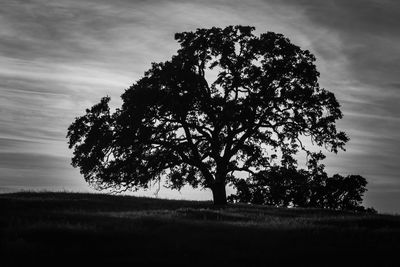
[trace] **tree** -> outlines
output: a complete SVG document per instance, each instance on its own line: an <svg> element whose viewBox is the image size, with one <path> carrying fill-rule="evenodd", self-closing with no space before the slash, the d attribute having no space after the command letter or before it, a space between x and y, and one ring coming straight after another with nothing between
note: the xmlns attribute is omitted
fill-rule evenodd
<svg viewBox="0 0 400 267"><path fill-rule="evenodd" d="M240 179L235 179L234 184L237 190L236 194L231 195L228 199L232 202L238 202L284 207L292 206L296 207L321 208L339 210L362 211L373 212L372 208L366 209L361 205L364 192L365 194L367 182L366 179L359 175L348 175L346 178L338 174L329 177L324 170L324 165L320 164L313 157L308 164L308 170L275 166L266 171L262 171L246 180Z"/></svg>
<svg viewBox="0 0 400 267"><path fill-rule="evenodd" d="M345 177L336 174L326 180L325 191L325 207L329 208L345 210L360 210L361 206L360 205L362 201L362 197L366 190L365 187L367 183L366 179L359 175L349 175Z"/></svg>
<svg viewBox="0 0 400 267"><path fill-rule="evenodd" d="M293 157L300 149L309 152L302 142L302 138L310 138L314 143L336 153L349 140L345 134L336 130L335 122L343 116L333 93L321 88L318 83L319 74L314 63L316 58L308 51L300 49L281 34L270 32L255 36L253 27L230 26L225 28L198 29L194 32L176 33L175 38L181 46L171 60L161 63L154 63L144 76L122 94L123 105L112 114L108 105L110 98L106 97L73 122L68 129L69 147L74 149L72 165L79 168L86 181L99 189L132 190L148 186L164 177L171 188L179 189L186 184L212 189L214 204L226 204L226 185L238 171L253 174L267 169L280 160L283 165L297 164Z"/></svg>

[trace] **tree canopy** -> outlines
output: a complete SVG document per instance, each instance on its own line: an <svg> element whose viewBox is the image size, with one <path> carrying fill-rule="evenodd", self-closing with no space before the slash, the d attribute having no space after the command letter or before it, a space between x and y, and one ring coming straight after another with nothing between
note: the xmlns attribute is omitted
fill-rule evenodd
<svg viewBox="0 0 400 267"><path fill-rule="evenodd" d="M164 177L171 188L179 189L186 184L212 189L215 204L226 204L225 186L239 172L247 172L253 175L277 165L294 167L297 163L294 156L302 150L312 157L313 153L301 141L309 138L315 145L337 153L349 139L344 132L337 131L335 122L342 117L340 106L333 93L320 87L318 81L319 74L315 65L315 57L307 50L303 50L281 34L270 32L254 35L254 27L242 26L231 26L224 28L198 29L194 32L176 33L175 38L181 47L169 61L153 64L145 75L122 93L123 106L112 113L108 105L110 98L106 97L73 122L68 129L69 147L74 149L73 166L79 167L86 180L97 188L120 190L144 188Z"/></svg>

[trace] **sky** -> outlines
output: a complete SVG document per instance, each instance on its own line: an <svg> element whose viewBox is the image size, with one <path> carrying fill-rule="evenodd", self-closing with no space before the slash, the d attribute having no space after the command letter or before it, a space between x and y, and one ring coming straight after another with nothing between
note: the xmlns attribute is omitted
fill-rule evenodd
<svg viewBox="0 0 400 267"><path fill-rule="evenodd" d="M240 25L256 26L256 34L269 31L281 33L303 49L308 49L316 56L321 86L334 93L341 104L344 118L337 123L338 128L347 132L351 139L346 150L335 155L327 152L327 158L324 162L329 173L361 174L368 182L364 205L385 213L400 213L400 45L400 2L396 0L250 0L246 1L230 0L166 1L146 0L1 0L0 15L0 193L21 190L56 190L93 192L76 169L69 164L73 152L68 149L66 135L68 126L89 107L107 95L111 96L113 108L121 104L120 95L150 67L151 63L169 60L178 48L173 33L217 26ZM211 191L185 188L179 193L162 187L158 197L185 199L211 199ZM152 196L157 188L139 192L135 195Z"/></svg>

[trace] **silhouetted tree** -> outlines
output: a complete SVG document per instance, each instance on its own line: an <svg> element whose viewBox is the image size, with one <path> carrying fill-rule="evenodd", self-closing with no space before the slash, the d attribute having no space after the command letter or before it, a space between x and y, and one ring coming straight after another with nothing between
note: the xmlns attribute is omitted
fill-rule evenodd
<svg viewBox="0 0 400 267"><path fill-rule="evenodd" d="M122 94L123 106L112 114L108 105L110 98L105 96L98 104L87 110L85 115L76 119L68 129L69 147L74 149L73 166L79 167L87 182L100 189L111 188L117 190L135 189L148 186L165 176L168 186L179 189L186 184L212 189L215 204L226 204L226 185L236 172L243 171L252 174L269 169L272 163L281 158L283 164L296 164L293 155L302 149L306 150L300 139L308 136L315 144L336 152L342 148L348 139L343 132L337 132L334 122L342 117L338 102L332 93L320 87L318 83L319 74L314 64L315 58L309 51L300 49L281 34L269 32L257 36L253 34L254 27L231 26L224 28L199 29L194 32L185 32L174 35L181 47L172 59L163 63L154 63L144 76Z"/></svg>
<svg viewBox="0 0 400 267"><path fill-rule="evenodd" d="M265 171L260 172L246 180L236 178L233 182L237 190L236 194L229 196L230 202L238 202L269 205L279 207L286 207L290 206L299 207L324 208L339 210L366 211L373 212L373 209L366 209L361 206L363 194L365 193L367 183L366 179L359 175L351 175L344 177L338 174L329 177L324 170L324 165L318 163L318 159L323 159L322 153L313 154L308 163L308 170L275 166Z"/></svg>
<svg viewBox="0 0 400 267"><path fill-rule="evenodd" d="M359 210L361 207L362 197L365 191L366 191L365 186L368 184L365 178L359 175L351 175L344 177L340 175L336 174L327 179L324 189L325 189L325 201L324 206L328 208L347 210Z"/></svg>

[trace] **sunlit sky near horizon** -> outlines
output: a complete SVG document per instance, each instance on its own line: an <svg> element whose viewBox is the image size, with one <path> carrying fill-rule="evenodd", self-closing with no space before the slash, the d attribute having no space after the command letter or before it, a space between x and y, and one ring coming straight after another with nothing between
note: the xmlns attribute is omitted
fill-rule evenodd
<svg viewBox="0 0 400 267"><path fill-rule="evenodd" d="M246 25L256 26L256 33L271 31L282 33L301 48L310 50L316 57L322 86L335 94L342 106L344 117L338 124L338 128L347 132L352 140L346 145L347 151L329 155L324 162L329 173L360 174L369 182L364 204L375 208L381 212L400 213L400 45L400 2L395 0L251 0L247 1L227 0L170 1L100 0L1 0L0 15L0 193L18 190L44 190L91 191L78 171L69 165L72 152L67 148L66 132L69 124L87 108L98 102L105 95L111 96L113 107L120 105L120 95L150 67L150 63L168 60L176 52L178 45L174 39L174 33L215 26ZM158 196L182 199L211 199L211 191L185 188L181 193L162 188ZM153 195L154 189L141 191L136 195Z"/></svg>

